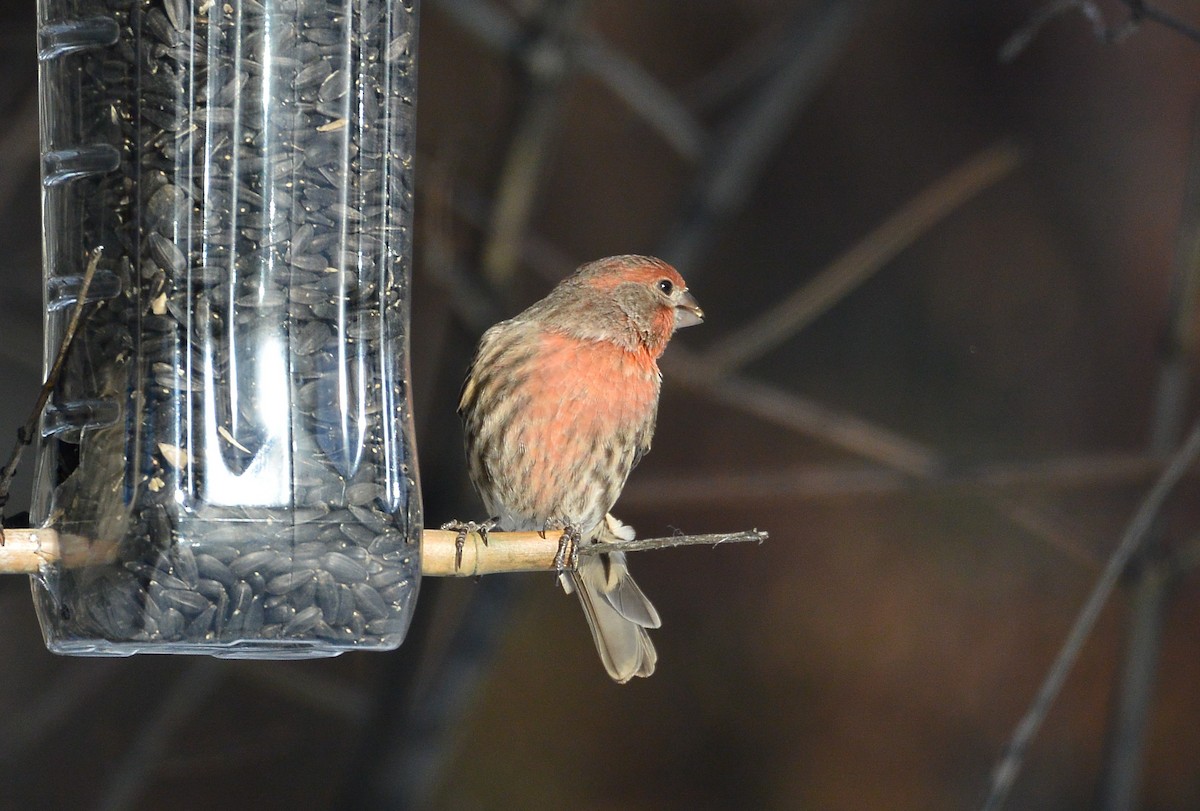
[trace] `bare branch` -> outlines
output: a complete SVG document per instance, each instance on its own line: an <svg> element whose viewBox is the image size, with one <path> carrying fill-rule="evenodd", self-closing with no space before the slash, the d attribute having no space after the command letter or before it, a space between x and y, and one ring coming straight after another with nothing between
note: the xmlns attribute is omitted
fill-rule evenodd
<svg viewBox="0 0 1200 811"><path fill-rule="evenodd" d="M658 476L643 474L634 478L622 493L621 502L625 508L648 507L686 509L700 505L719 503L753 504L771 500L786 502L875 498L904 493L921 493L944 497L979 497L1003 518L1072 561L1090 570L1099 570L1102 564L1090 545L1076 538L1052 515L1005 494L1005 490L1045 490L1133 484L1149 479L1162 470L1163 460L1146 455L1105 454L1027 462L991 463L945 471L925 479L871 465L799 465L786 468L711 472L701 475L666 472Z"/></svg>
<svg viewBox="0 0 1200 811"><path fill-rule="evenodd" d="M1010 62L1016 59L1032 42L1047 23L1072 11L1079 11L1089 22L1096 40L1106 43L1117 42L1131 34L1134 29L1133 23L1127 23L1119 29L1111 29L1106 22L1102 12L1096 4L1090 0L1055 0L1036 10L1027 23L1015 32L1005 43L1000 50L999 57L1002 62Z"/></svg>
<svg viewBox="0 0 1200 811"><path fill-rule="evenodd" d="M893 469L921 477L932 476L942 465L936 452L914 441L867 421L764 383L735 375L717 375L704 358L688 352L682 346L672 347L663 362L672 378L693 389L704 392L711 399L797 432L817 438Z"/></svg>
<svg viewBox="0 0 1200 811"><path fill-rule="evenodd" d="M1200 28L1185 21L1143 0L1121 0L1129 7L1131 15L1131 24L1135 24L1138 20L1145 19L1162 25L1196 42L1200 42Z"/></svg>
<svg viewBox="0 0 1200 811"><path fill-rule="evenodd" d="M682 157L692 161L699 158L708 140L708 133L687 108L665 87L635 62L611 47L595 34L584 31L577 52L580 69L590 73L633 110Z"/></svg>
<svg viewBox="0 0 1200 811"><path fill-rule="evenodd" d="M692 160L698 157L707 141L707 133L688 109L669 89L627 56L609 45L600 37L585 28L578 32L576 57L579 69L595 78L621 100L682 157ZM489 48L510 55L516 55L527 43L519 23L498 5L477 0L437 0L430 5L442 10Z"/></svg>
<svg viewBox="0 0 1200 811"><path fill-rule="evenodd" d="M1090 571L1098 571L1103 563L1102 556L1086 544L1064 531L1059 521L1044 508L1035 507L1015 498L985 494L985 503L1011 524L1071 561Z"/></svg>
<svg viewBox="0 0 1200 811"><path fill-rule="evenodd" d="M1108 25L1100 8L1093 0L1055 0L1044 5L1035 12L1027 23L1015 32L1003 45L999 54L1001 61L1010 62L1017 58L1031 43L1047 23L1072 11L1078 11L1089 21L1095 40L1105 44L1120 43L1138 30L1143 19L1154 22L1196 42L1200 42L1200 28L1144 0L1120 0L1129 10L1128 19L1119 25Z"/></svg>
<svg viewBox="0 0 1200 811"><path fill-rule="evenodd" d="M870 278L932 227L980 193L1012 173L1021 164L1021 155L1013 145L1001 143L981 151L919 193L804 285L756 320L727 336L705 356L715 370L726 371L738 368L776 346L805 327Z"/></svg>
<svg viewBox="0 0 1200 811"><path fill-rule="evenodd" d="M687 272L696 270L697 261L724 222L742 206L768 161L842 50L868 4L868 0L821 0L790 21L787 36L779 41L777 68L769 73L760 90L744 104L711 149L685 204L681 216L659 248L658 254Z"/></svg>
<svg viewBox="0 0 1200 811"><path fill-rule="evenodd" d="M574 41L576 24L586 5L586 0L553 0L542 7L538 14L540 35L523 47L520 53L529 85L502 167L482 258L484 276L496 289L503 290L511 280L520 258L521 240L531 215L549 152L547 145L557 136L562 124L561 95L576 68Z"/></svg>
<svg viewBox="0 0 1200 811"><path fill-rule="evenodd" d="M1167 552L1164 541L1164 522L1158 521L1142 540L1134 555L1139 564L1131 567L1128 633L1117 680L1105 748L1105 765L1101 773L1100 806L1109 811L1133 808L1140 792L1148 726L1155 686L1164 624L1174 585L1169 565L1163 565ZM1200 135L1199 120L1194 120L1192 143L1167 310L1150 433L1149 450L1154 454L1166 454L1180 441L1191 399L1189 392L1193 376L1197 289L1200 285L1200 263L1196 252L1200 241Z"/></svg>
<svg viewBox="0 0 1200 811"><path fill-rule="evenodd" d="M9 491L19 465L24 448L31 443L37 431L38 423L61 374L71 344L78 329L87 301L88 293L102 253L102 247L97 247L93 252L85 271L78 294L78 298L65 331L56 357L26 422L18 431L17 441L6 465L0 472L0 516L2 516L9 497ZM4 530L0 524L0 547L4 544Z"/></svg>
<svg viewBox="0 0 1200 811"><path fill-rule="evenodd" d="M920 481L897 471L864 464L794 465L780 468L694 473L666 471L658 475L641 471L627 485L620 500L623 507L665 506L685 509L720 499L744 504L772 500L805 500L874 497L913 491L941 494L970 494L1029 488L1040 491L1113 485L1130 485L1147 480L1162 470L1163 460L1146 454L1120 454L1113 453L962 466Z"/></svg>
<svg viewBox="0 0 1200 811"><path fill-rule="evenodd" d="M1074 622L1065 642L1026 714L1020 721L994 770L991 786L983 807L985 811L997 811L1002 808L1022 766L1028 748L1041 726L1101 612L1128 563L1154 525L1167 498L1200 454L1200 422L1197 422L1158 479L1142 501Z"/></svg>

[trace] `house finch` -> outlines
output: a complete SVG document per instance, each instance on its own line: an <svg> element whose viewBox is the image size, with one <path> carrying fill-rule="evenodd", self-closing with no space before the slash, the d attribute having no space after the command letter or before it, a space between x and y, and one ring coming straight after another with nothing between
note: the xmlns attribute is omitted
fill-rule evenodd
<svg viewBox="0 0 1200 811"><path fill-rule="evenodd" d="M465 424L469 476L498 528L511 531L558 530L586 544L632 538L631 530L608 514L634 465L650 449L660 391L659 358L676 328L701 323L703 314L677 271L659 258L617 255L586 264L522 314L493 326L483 336L462 391L459 410ZM577 569L560 575L564 591L577 593L602 660L610 676L619 683L653 673L657 656L646 630L661 625L656 610L629 575L624 553L582 556Z"/></svg>

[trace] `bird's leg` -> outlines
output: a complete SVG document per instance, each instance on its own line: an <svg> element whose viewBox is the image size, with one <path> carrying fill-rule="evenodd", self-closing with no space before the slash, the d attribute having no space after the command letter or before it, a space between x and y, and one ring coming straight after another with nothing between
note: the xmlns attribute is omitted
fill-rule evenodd
<svg viewBox="0 0 1200 811"><path fill-rule="evenodd" d="M456 531L455 546L455 570L461 569L462 558L466 540L468 533L474 532L479 534L485 546L488 545L488 533L498 522L498 518L490 518L482 522L478 523L471 521L464 522L456 520L449 521L441 526L441 530L449 530Z"/></svg>
<svg viewBox="0 0 1200 811"><path fill-rule="evenodd" d="M559 545L553 562L559 573L576 570L577 564L577 551L582 539L580 527L575 524L568 524L562 531L559 541Z"/></svg>

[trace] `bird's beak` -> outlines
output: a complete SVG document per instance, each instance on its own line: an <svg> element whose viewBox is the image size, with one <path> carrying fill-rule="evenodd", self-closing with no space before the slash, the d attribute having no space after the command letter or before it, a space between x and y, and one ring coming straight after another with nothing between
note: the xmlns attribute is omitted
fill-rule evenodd
<svg viewBox="0 0 1200 811"><path fill-rule="evenodd" d="M704 315L695 298L689 293L685 291L679 297L674 309L674 320L675 328L678 329L702 323Z"/></svg>

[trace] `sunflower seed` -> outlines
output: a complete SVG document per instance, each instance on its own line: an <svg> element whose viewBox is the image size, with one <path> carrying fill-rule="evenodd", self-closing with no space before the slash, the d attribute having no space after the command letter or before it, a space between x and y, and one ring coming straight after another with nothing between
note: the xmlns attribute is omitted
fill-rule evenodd
<svg viewBox="0 0 1200 811"><path fill-rule="evenodd" d="M67 235L45 259L64 307L73 305L69 280L82 278L81 257L99 243L106 247L93 287L105 302L82 325L54 402L102 402L133 380L129 413L88 431L73 430L47 437L49 490L69 485L69 523L128 526L117 564L63 572L46 615L55 617L49 636L103 649L108 643L188 646L286 638L325 651L396 644L410 614L416 574L407 515L385 512L391 469L408 464L407 412L385 413L382 405L405 394L404 324L382 325L382 311L401 313L411 216L411 113L413 43L410 5L364 0L347 13L323 0L286 0L287 12L254 0L149 2L135 15L115 0L97 0L118 28L115 46L72 54L72 86L48 92L50 118L80 122L82 143L126 144L117 168L47 190L47 226ZM252 489L218 488L219 480L271 474L272 438L283 424L293 441L294 475L280 486L296 509L219 504ZM138 484L119 523L102 511L129 482ZM125 425L138 424L142 456L126 459ZM348 402L330 381L349 380L367 396ZM215 436L193 429L211 418ZM271 95L272 87L292 87L295 93ZM372 358L364 367L343 358ZM416 498L415 481L401 498ZM70 210L78 219L54 223Z"/></svg>

